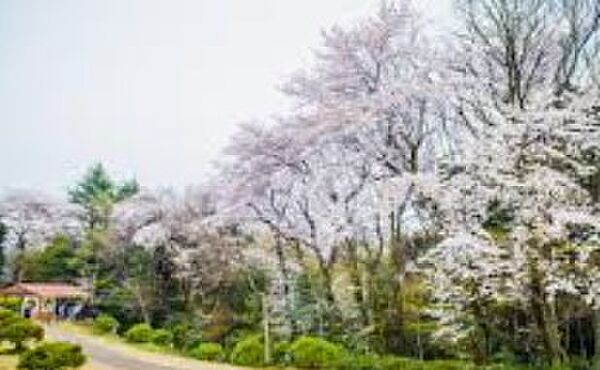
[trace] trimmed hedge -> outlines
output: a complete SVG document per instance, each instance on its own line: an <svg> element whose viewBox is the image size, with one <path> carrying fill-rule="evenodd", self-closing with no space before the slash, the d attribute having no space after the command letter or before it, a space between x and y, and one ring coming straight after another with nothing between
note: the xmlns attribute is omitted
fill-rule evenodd
<svg viewBox="0 0 600 370"><path fill-rule="evenodd" d="M44 337L44 329L39 325L27 319L22 318L15 314L9 311L1 311L0 318L0 342L5 341L13 343L16 351L19 352L24 349L24 344L29 341L41 341Z"/></svg>
<svg viewBox="0 0 600 370"><path fill-rule="evenodd" d="M332 365L344 358L346 354L344 349L338 345L321 338L305 336L299 338L293 342L289 349L289 353L291 357L291 361L292 365L302 368L331 368Z"/></svg>
<svg viewBox="0 0 600 370"><path fill-rule="evenodd" d="M290 354L289 356L290 342L278 342L273 345L273 354L272 352L273 361L277 364L290 364Z"/></svg>
<svg viewBox="0 0 600 370"><path fill-rule="evenodd" d="M104 314L97 316L93 323L92 329L95 334L110 334L108 333L115 334L117 331L119 326L119 322L113 317L109 315Z"/></svg>
<svg viewBox="0 0 600 370"><path fill-rule="evenodd" d="M80 367L85 363L86 359L80 346L69 343L61 342L48 342L40 345L33 349L28 350L22 353L19 358L18 369L25 370L60 370L68 368L76 368Z"/></svg>
<svg viewBox="0 0 600 370"><path fill-rule="evenodd" d="M21 318L18 314L11 310L5 309L1 309L0 307L0 326L2 326L6 325L9 321L17 319Z"/></svg>
<svg viewBox="0 0 600 370"><path fill-rule="evenodd" d="M5 309L16 313L20 313L21 309L22 300L21 298L11 297L0 297L0 309Z"/></svg>
<svg viewBox="0 0 600 370"><path fill-rule="evenodd" d="M173 326L170 330L173 335L173 343L174 347L180 350L187 350L192 349L199 345L202 341L202 336L200 330L188 324L178 324Z"/></svg>
<svg viewBox="0 0 600 370"><path fill-rule="evenodd" d="M260 367L265 365L264 358L264 345L260 336L251 336L237 343L234 348L231 354L231 362L236 365L255 367Z"/></svg>
<svg viewBox="0 0 600 370"><path fill-rule="evenodd" d="M136 324L129 329L125 334L125 338L128 342L135 343L147 343L151 342L153 337L154 331L148 324Z"/></svg>
<svg viewBox="0 0 600 370"><path fill-rule="evenodd" d="M201 343L195 348L190 352L190 356L200 360L211 361L222 361L225 357L225 353L221 345L217 343Z"/></svg>
<svg viewBox="0 0 600 370"><path fill-rule="evenodd" d="M153 331L151 338L152 343L162 346L170 346L173 342L173 334L169 331L165 329L158 329Z"/></svg>

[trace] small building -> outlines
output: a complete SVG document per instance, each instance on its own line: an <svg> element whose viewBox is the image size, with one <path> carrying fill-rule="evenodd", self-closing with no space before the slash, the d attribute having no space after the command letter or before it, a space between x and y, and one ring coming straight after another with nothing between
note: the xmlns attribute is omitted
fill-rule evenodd
<svg viewBox="0 0 600 370"><path fill-rule="evenodd" d="M75 316L80 308L89 300L90 296L86 289L80 286L68 283L46 282L23 282L10 285L0 290L0 296L13 297L22 298L21 312L24 317L37 318L43 320L47 320L59 318L71 318Z"/></svg>

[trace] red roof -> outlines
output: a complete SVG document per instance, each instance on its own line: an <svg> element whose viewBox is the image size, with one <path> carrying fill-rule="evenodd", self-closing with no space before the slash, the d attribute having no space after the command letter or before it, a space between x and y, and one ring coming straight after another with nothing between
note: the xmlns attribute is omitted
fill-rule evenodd
<svg viewBox="0 0 600 370"><path fill-rule="evenodd" d="M88 296L86 290L79 286L65 283L17 283L0 290L0 295L17 296L34 296L44 298L75 298L79 297L84 298Z"/></svg>

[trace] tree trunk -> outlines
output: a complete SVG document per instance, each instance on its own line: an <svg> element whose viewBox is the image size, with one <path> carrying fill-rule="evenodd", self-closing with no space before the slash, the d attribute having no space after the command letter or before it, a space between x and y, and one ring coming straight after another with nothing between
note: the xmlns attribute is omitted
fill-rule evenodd
<svg viewBox="0 0 600 370"><path fill-rule="evenodd" d="M600 309L596 308L593 312L593 318L594 340L594 347L593 368L595 370L600 370Z"/></svg>
<svg viewBox="0 0 600 370"><path fill-rule="evenodd" d="M285 311L284 315L284 319L290 331L291 336L294 336L298 331L298 329L292 314L293 309L290 295L291 293L290 282L291 278L284 250L283 239L280 235L277 235L275 242L275 250L277 258L279 271L282 277L282 286Z"/></svg>
<svg viewBox="0 0 600 370"><path fill-rule="evenodd" d="M362 325L367 326L369 322L368 317L368 311L363 284L361 277L361 270L356 241L351 240L347 240L347 248L350 265L350 277L354 289L353 292L354 299L359 309Z"/></svg>
<svg viewBox="0 0 600 370"><path fill-rule="evenodd" d="M562 351L560 336L560 333L558 325L558 319L556 313L556 305L553 300L546 303L546 307L547 313L545 323L545 332L546 340L548 344L548 356L550 361L552 365L557 365L561 363L563 358Z"/></svg>

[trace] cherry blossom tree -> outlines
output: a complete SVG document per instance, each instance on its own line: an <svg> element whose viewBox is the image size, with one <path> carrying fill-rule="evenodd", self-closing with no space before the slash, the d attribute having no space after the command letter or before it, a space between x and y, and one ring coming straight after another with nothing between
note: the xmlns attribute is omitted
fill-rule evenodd
<svg viewBox="0 0 600 370"><path fill-rule="evenodd" d="M5 195L0 202L0 219L7 231L4 243L7 252L17 258L27 250L46 246L53 238L60 234L66 235L76 240L80 239L82 232L82 226L78 219L81 213L80 209L40 193L29 191L14 191ZM12 272L13 279L20 280L18 262Z"/></svg>

